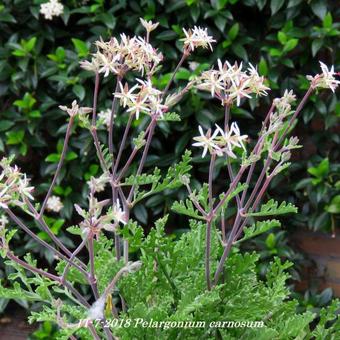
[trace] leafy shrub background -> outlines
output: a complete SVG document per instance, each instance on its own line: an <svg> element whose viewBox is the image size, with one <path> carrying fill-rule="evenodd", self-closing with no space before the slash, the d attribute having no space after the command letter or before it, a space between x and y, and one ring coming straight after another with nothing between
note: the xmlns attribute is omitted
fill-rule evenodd
<svg viewBox="0 0 340 340"><path fill-rule="evenodd" d="M87 72L80 69L77 63L91 53L91 43L101 35L104 39L122 32L129 34L142 34L139 17L160 21L160 26L152 36L152 41L168 58L161 77L154 79L155 85L162 87L170 76L168 72L176 65L180 57L180 50L173 47L182 35L182 28L196 25L207 26L217 41L212 55L202 54L194 57L202 62L198 69L192 70L195 65L186 62L176 77L176 85L208 67L208 62L214 62L217 58L250 61L254 64L258 64L260 73L266 76L273 91L279 95L284 87L300 88L301 93L307 88L307 81L297 74L309 74L318 71L318 59L336 66L339 61L339 25L336 21L340 14L336 1L270 0L224 0L214 1L184 0L106 1L102 0L84 1L63 1L65 11L62 17L49 21L39 15L40 0L3 0L0 9L0 152L15 153L24 171L34 175L33 180L38 185L38 193L46 190L57 163L66 126L65 116L57 106L68 104L76 97L85 106L91 105L93 80ZM310 180L301 182L304 177L309 176L306 169L318 166L322 159L328 158L331 168L338 169L339 139L335 127L336 121L340 114L340 104L334 96L324 92L320 98L313 96L301 117L297 134L305 146L289 174L280 177L272 184L271 195L292 201L300 207L300 214L288 223L328 230L338 211L328 212L329 201L319 205L324 192ZM163 124L157 133L146 165L165 167L177 160L196 132L198 123L208 128L212 121L217 121L223 117L222 107L207 96L191 93L176 109L183 118L181 123ZM73 241L63 236L62 227L66 220L72 217L72 202L85 203L85 181L99 170L92 162L95 156L90 135L81 131L72 136L66 164L55 191L62 199L65 206L61 218L50 215L49 223L67 244ZM257 109L257 100L253 100L248 106L232 110L232 117L237 120L243 131L254 137L262 118L265 113ZM154 197L135 211L136 217L145 226L165 207L170 208L174 193L169 191L164 195ZM198 155L194 160L196 177L205 176L208 166ZM115 81L109 77L102 85L106 90L103 94L113 92ZM24 245L21 239L20 246L36 252L43 252L30 241ZM339 195L339 186L333 183L335 188L329 195L330 201ZM99 109L104 110L110 107L111 103L99 100ZM45 252L40 255L52 262L51 254ZM122 118L118 116L117 126L123 125ZM136 124L142 127L144 122L142 117ZM335 180L327 174L322 180ZM313 210L313 219L307 220Z"/></svg>

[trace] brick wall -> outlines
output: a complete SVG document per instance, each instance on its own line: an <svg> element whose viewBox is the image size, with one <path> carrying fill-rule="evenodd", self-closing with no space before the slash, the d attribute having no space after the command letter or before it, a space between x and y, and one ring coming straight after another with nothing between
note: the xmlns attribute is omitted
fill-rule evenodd
<svg viewBox="0 0 340 340"><path fill-rule="evenodd" d="M340 297L340 234L334 238L329 234L314 232L305 232L298 232L294 234L292 238L295 245L297 247L305 253L311 259L315 262L316 266L314 273L320 281L320 288L321 290L330 286L333 290L334 296Z"/></svg>

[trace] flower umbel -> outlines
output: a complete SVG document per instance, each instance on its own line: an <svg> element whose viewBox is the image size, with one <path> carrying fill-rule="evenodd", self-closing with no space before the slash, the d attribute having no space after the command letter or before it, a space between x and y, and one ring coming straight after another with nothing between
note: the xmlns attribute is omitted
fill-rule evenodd
<svg viewBox="0 0 340 340"><path fill-rule="evenodd" d="M20 172L19 168L15 165L11 167L11 159L3 158L0 162L0 168L2 169L0 175L0 207L6 209L10 203L16 206L23 206L26 204L26 200L29 199L34 200L32 193L35 187L29 186L30 182L26 175Z"/></svg>
<svg viewBox="0 0 340 340"><path fill-rule="evenodd" d="M127 223L126 219L126 215L125 211L121 208L119 200L117 199L114 205L108 209L106 213L103 212L104 207L110 203L109 199L98 201L94 196L94 192L91 192L89 196L89 207L88 211L86 211L76 204L74 206L78 214L83 217L83 221L79 224L85 234L89 231L98 236L103 229L109 231L115 231L116 227L121 223L125 225Z"/></svg>
<svg viewBox="0 0 340 340"><path fill-rule="evenodd" d="M144 81L140 79L136 79L138 83L129 89L127 82L123 87L122 83L119 83L120 88L120 92L114 93L115 97L120 99L120 103L124 108L127 107L127 112L134 115L138 121L140 113L144 113L157 118L162 118L164 112L168 111L168 106L164 104L161 96L162 92L153 87L150 80Z"/></svg>
<svg viewBox="0 0 340 340"><path fill-rule="evenodd" d="M280 98L275 98L273 102L275 105L280 114L286 114L290 112L291 110L291 104L296 100L296 96L291 89L290 91L286 90L285 90L284 95Z"/></svg>
<svg viewBox="0 0 340 340"><path fill-rule="evenodd" d="M218 59L218 69L213 69L203 72L201 76L197 80L198 84L196 86L198 89L210 92L212 97L218 98L221 102L223 106L227 105L231 105L236 102L237 107L241 104L241 99L246 98L251 98L251 94L255 94L257 96L266 96L269 89L264 83L265 79L259 75L255 67L251 63L246 71L242 71L242 64L235 63L232 66L227 60L223 63Z"/></svg>
<svg viewBox="0 0 340 340"><path fill-rule="evenodd" d="M93 56L91 61L82 61L81 66L86 70L103 73L105 78L110 74L121 75L125 74L127 71L132 70L136 71L144 75L145 72L152 74L158 64L162 61L163 57L156 49L143 38L138 36L129 37L124 34L120 34L120 41L114 37L105 42L102 40L96 41L96 45L98 50Z"/></svg>
<svg viewBox="0 0 340 340"><path fill-rule="evenodd" d="M186 30L183 27L183 31L185 35L185 38L181 39L184 43L184 48L190 48L191 51L194 51L195 48L200 47L205 48L205 49L209 47L212 52L213 49L211 43L217 41L213 39L213 37L208 35L208 33L207 28L203 28L195 26L191 29Z"/></svg>
<svg viewBox="0 0 340 340"><path fill-rule="evenodd" d="M88 107L79 107L76 100L74 100L71 105L71 108L69 108L65 106L59 106L60 109L68 113L70 117L73 117L77 115L78 114L84 114L92 112L92 108Z"/></svg>
<svg viewBox="0 0 340 340"><path fill-rule="evenodd" d="M337 88L340 83L340 81L336 80L334 76L338 74L334 71L334 66L331 66L330 70L323 62L319 61L321 67L322 73L315 76L307 76L307 79L311 81L311 86L314 88L327 88L331 89L332 92L335 92L336 87Z"/></svg>
<svg viewBox="0 0 340 340"><path fill-rule="evenodd" d="M202 159L206 154L208 150L211 154L214 153L218 156L222 156L224 153L233 158L237 158L233 151L233 148L238 147L242 147L245 151L244 141L249 137L246 135L241 135L238 125L234 121L230 128L225 131L220 127L216 123L216 129L211 136L211 129L208 130L207 134L204 134L201 125L199 128L200 136L192 138L196 141L192 146L203 147Z"/></svg>
<svg viewBox="0 0 340 340"><path fill-rule="evenodd" d="M143 26L146 30L148 33L149 31L149 33L157 28L159 24L158 22L154 23L150 20L150 21L145 20L142 18L140 18L140 21Z"/></svg>
<svg viewBox="0 0 340 340"><path fill-rule="evenodd" d="M111 116L111 112L112 112L110 108L107 109L103 110L102 110L98 113L98 117L101 123L103 123L108 129L110 125ZM116 114L115 113L114 118L116 118Z"/></svg>
<svg viewBox="0 0 340 340"><path fill-rule="evenodd" d="M110 178L108 173L103 173L102 175L96 178L97 177L91 177L90 181L87 182L92 193L100 192L104 191L106 184L109 182Z"/></svg>

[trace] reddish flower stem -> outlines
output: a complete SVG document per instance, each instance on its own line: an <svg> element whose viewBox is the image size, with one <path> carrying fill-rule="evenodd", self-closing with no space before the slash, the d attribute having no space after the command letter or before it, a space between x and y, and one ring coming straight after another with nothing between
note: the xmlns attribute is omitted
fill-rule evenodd
<svg viewBox="0 0 340 340"><path fill-rule="evenodd" d="M85 277L87 276L87 272L81 267L77 264L68 258L59 251L49 244L41 239L24 224L9 208L4 209L4 210L13 221L23 230L30 236L40 244L54 253L62 259L69 263L80 271Z"/></svg>
<svg viewBox="0 0 340 340"><path fill-rule="evenodd" d="M64 162L65 157L67 152L69 140L71 133L74 120L74 116L71 116L69 120L65 137L62 151L59 162L58 163L57 168L52 181L45 198L39 213L39 218L42 217L46 207L47 203L48 200L51 194L56 182Z"/></svg>
<svg viewBox="0 0 340 340"><path fill-rule="evenodd" d="M205 276L208 290L211 290L210 270L210 264L211 244L211 230L212 222L209 218L209 220L207 220L206 231L206 238L205 257Z"/></svg>
<svg viewBox="0 0 340 340"><path fill-rule="evenodd" d="M152 117L152 119L150 125L150 129L145 146L143 152L141 160L138 167L137 172L135 176L139 176L141 173L144 167L146 159L151 143L151 142L155 128L157 124L157 122L156 117ZM131 201L134 193L135 187L135 185L132 185L130 192L127 199L128 204L131 204Z"/></svg>

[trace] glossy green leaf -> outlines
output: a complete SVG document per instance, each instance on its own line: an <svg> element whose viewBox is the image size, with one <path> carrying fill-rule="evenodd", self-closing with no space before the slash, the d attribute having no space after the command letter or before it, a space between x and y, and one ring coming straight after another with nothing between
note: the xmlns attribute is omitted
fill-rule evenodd
<svg viewBox="0 0 340 340"><path fill-rule="evenodd" d="M87 45L86 42L85 42L81 40L76 38L73 38L71 39L74 46L75 47L79 57L82 58L87 57L89 53L89 50Z"/></svg>
<svg viewBox="0 0 340 340"><path fill-rule="evenodd" d="M340 195L335 195L337 196L333 197L330 203L326 208L326 211L333 214L339 214L340 212Z"/></svg>
<svg viewBox="0 0 340 340"><path fill-rule="evenodd" d="M240 24L237 23L233 24L233 25L228 32L228 36L230 40L234 40L237 36L239 31L239 25Z"/></svg>
<svg viewBox="0 0 340 340"><path fill-rule="evenodd" d="M19 130L17 131L12 131L6 132L7 140L8 141L6 141L8 145L13 145L20 144L23 140L25 135L25 131L23 130Z"/></svg>
<svg viewBox="0 0 340 340"><path fill-rule="evenodd" d="M276 14L281 8L284 5L285 1L286 0L271 0L271 2L270 6L272 15Z"/></svg>
<svg viewBox="0 0 340 340"><path fill-rule="evenodd" d="M326 2L323 0L313 0L311 4L311 8L314 14L320 18L322 20L323 20L327 12L327 2Z"/></svg>

